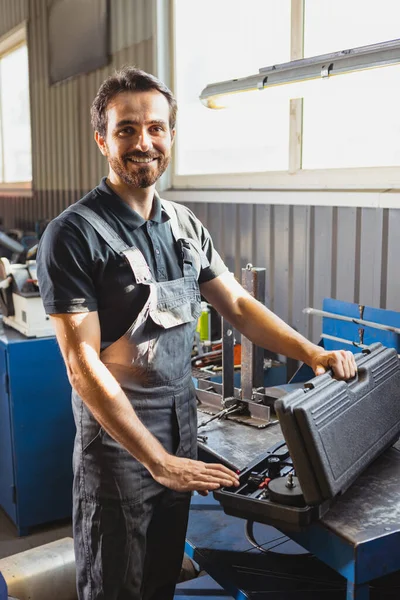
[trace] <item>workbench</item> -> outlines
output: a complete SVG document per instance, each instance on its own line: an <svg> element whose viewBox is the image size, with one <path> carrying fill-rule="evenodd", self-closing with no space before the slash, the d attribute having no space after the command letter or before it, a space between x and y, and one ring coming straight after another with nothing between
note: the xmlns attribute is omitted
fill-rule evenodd
<svg viewBox="0 0 400 600"><path fill-rule="evenodd" d="M304 591L304 599L325 599L367 600L378 598L400 597L400 586L394 596L380 595L383 591L370 593L369 581L400 570L400 445L396 444L373 463L343 496L339 498L324 517L303 531L279 533L272 527L257 524L258 532L254 537L264 545L273 544L283 533L312 553L319 560L313 559L313 574L322 574L331 586L322 591ZM270 570L272 553L267 556L251 548L243 534L245 521L225 515L214 499L212 507L205 505L201 506L202 498L194 496L187 537L186 551L226 589L237 599L254 598L298 598L302 596L267 596L268 587L261 589L260 585L275 585L265 570ZM251 428L229 421L213 421L200 432L207 436L207 442L199 444L200 459L210 456L210 452L224 457L225 462L241 470L258 456L283 438L278 424L262 429ZM234 565L241 565L241 560L252 573L259 569L259 575L253 581L253 588L243 589L243 577L239 577ZM300 570L305 575L310 564L305 562ZM286 559L276 569L288 568L289 564ZM199 423L207 416L199 412ZM294 557L293 564L306 558ZM293 572L294 582L298 579L299 573ZM253 590L257 579L257 595ZM321 570L330 567L328 571Z"/></svg>
<svg viewBox="0 0 400 600"><path fill-rule="evenodd" d="M71 405L71 391L62 357L55 337L37 338L27 338L15 330L2 325L0 320L0 505L15 524L19 535L26 535L33 526L69 517L71 513L72 467L72 452L75 429Z"/></svg>

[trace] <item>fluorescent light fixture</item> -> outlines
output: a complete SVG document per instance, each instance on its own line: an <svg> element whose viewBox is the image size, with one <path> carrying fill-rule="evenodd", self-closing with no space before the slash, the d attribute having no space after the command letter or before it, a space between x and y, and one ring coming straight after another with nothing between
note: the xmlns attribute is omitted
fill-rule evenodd
<svg viewBox="0 0 400 600"><path fill-rule="evenodd" d="M260 91L273 86L333 76L371 68L386 66L392 64L400 63L400 39L380 43L313 57L301 59L277 65L261 68L258 73L247 77L209 84L201 91L200 99L206 107L214 109L223 108L229 103L229 98L234 94L252 91Z"/></svg>

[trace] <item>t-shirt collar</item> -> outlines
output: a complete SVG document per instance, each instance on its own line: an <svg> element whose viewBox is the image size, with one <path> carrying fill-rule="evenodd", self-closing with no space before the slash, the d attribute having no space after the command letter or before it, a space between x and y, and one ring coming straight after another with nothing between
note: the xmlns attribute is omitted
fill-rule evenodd
<svg viewBox="0 0 400 600"><path fill-rule="evenodd" d="M147 221L142 217L117 195L106 183L107 178L105 176L101 181L97 188L98 192L103 200L117 217L124 221L124 223L133 229L140 227ZM154 193L152 216L150 220L156 223L162 223L168 221L170 218L162 206L161 200L157 192Z"/></svg>

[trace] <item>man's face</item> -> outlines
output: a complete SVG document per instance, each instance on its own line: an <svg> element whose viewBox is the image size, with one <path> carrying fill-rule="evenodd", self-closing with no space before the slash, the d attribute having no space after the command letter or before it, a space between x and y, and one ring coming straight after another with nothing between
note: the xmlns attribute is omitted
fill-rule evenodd
<svg viewBox="0 0 400 600"><path fill-rule="evenodd" d="M107 133L105 139L96 132L95 139L102 153L106 156L112 171L127 185L136 188L146 188L152 186L165 171L170 161L172 147L175 131L171 131L169 125L169 104L164 95L155 90L144 92L124 92L119 94L111 100L107 107Z"/></svg>

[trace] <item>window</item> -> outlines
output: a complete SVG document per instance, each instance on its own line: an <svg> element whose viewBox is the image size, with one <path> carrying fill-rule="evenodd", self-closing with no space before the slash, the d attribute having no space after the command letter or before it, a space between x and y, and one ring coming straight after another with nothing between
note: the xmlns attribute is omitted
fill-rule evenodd
<svg viewBox="0 0 400 600"><path fill-rule="evenodd" d="M335 0L331 2L316 0L305 0L304 31L304 56L308 57L395 39L399 37L398 21L400 17L400 5L398 0L350 0Z"/></svg>
<svg viewBox="0 0 400 600"><path fill-rule="evenodd" d="M400 66L396 65L382 68L361 71L325 80L314 81L304 85L303 146L302 169L322 169L393 166L400 165L400 114L397 101ZM343 0L327 3L316 0L305 0L304 53L305 57L392 40L399 37L400 3L396 0L354 0L350 2Z"/></svg>
<svg viewBox="0 0 400 600"><path fill-rule="evenodd" d="M303 146L302 165L303 169L322 169L393 166L400 165L400 115L397 92L400 75L400 65L362 71L335 77L327 81L313 81L308 83L304 93L303 116Z"/></svg>
<svg viewBox="0 0 400 600"><path fill-rule="evenodd" d="M213 111L206 108L199 102L199 93L209 82L244 76L257 70L267 60L274 63L290 61L290 2L277 2L273 0L253 0L249 3L242 0L175 0L175 62L176 84L175 89L179 107L177 124L179 133L176 152L176 174L183 175L206 173L222 173L249 172L286 169L288 162L288 125L289 103L280 101L277 93L270 95L267 100L253 103L250 110L240 102L235 103L229 110Z"/></svg>
<svg viewBox="0 0 400 600"><path fill-rule="evenodd" d="M29 89L28 56L26 43L20 41L5 50L0 42L0 184L9 184L32 181L31 139Z"/></svg>
<svg viewBox="0 0 400 600"><path fill-rule="evenodd" d="M259 92L232 96L231 107L221 110L209 110L200 103L199 95L208 83L253 75L264 67L289 61L302 56L306 58L399 38L400 1L396 0L336 0L330 3L319 0L250 0L174 0L174 62L175 90L178 102L178 127L172 183L174 188L321 189L400 189L400 112L397 107L397 93L400 68L398 64L308 81L267 88Z"/></svg>

